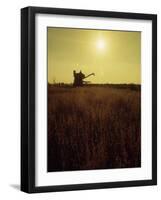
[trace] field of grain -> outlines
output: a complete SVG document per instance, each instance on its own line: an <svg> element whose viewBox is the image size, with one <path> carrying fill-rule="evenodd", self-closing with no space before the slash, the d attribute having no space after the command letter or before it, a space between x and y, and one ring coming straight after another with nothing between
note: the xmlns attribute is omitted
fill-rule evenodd
<svg viewBox="0 0 161 200"><path fill-rule="evenodd" d="M134 90L128 87L121 89L116 87L100 86L81 87L77 88L49 85L48 88L48 171L61 171L80 170L101 169L120 168L141 167L141 97L140 89Z"/></svg>

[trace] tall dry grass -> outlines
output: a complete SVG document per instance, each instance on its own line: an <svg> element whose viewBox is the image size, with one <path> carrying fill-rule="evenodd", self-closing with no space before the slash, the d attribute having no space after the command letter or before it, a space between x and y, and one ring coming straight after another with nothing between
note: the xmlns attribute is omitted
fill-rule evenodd
<svg viewBox="0 0 161 200"><path fill-rule="evenodd" d="M94 169L141 167L141 117L140 92L139 90L135 91L128 89L121 89L106 87L94 87L70 88L57 87L50 85L48 88L48 171L84 170Z"/></svg>

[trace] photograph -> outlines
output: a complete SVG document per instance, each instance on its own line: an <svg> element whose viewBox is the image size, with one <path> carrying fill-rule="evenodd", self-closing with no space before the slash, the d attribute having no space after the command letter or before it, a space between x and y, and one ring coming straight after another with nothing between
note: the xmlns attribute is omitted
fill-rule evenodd
<svg viewBox="0 0 161 200"><path fill-rule="evenodd" d="M80 170L117 169L122 168L141 168L141 31L116 30L75 28L65 27L47 27L47 172L71 171Z"/></svg>
<svg viewBox="0 0 161 200"><path fill-rule="evenodd" d="M28 193L51 192L95 189L157 185L157 180L157 18L156 14L105 11L43 7L26 7L21 9L21 190Z"/></svg>

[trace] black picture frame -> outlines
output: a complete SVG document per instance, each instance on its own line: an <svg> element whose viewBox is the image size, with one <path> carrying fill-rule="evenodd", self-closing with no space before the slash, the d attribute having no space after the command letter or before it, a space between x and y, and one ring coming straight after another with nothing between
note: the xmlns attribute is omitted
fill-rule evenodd
<svg viewBox="0 0 161 200"><path fill-rule="evenodd" d="M47 192L52 192L74 190L96 189L107 188L127 187L136 186L140 186L157 185L157 15L153 14L128 13L118 12L99 11L93 10L84 10L66 9L56 8L34 7L27 7L21 9L21 190L28 193ZM58 14L63 15L99 17L118 18L127 19L148 20L152 20L152 179L148 180L127 181L115 182L109 182L85 184L66 185L52 186L46 186L36 187L35 184L35 14Z"/></svg>

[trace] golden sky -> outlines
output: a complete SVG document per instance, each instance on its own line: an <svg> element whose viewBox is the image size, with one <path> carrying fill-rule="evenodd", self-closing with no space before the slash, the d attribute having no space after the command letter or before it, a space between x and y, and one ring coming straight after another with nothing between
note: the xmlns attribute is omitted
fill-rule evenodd
<svg viewBox="0 0 161 200"><path fill-rule="evenodd" d="M81 69L86 76L91 73L95 73L95 76L88 77L87 81L91 81L93 83L141 83L141 32L114 31L104 30L75 29L69 28L52 28L48 28L48 82L51 83L55 82L58 83L62 82L67 83L73 83L73 70L76 70L78 73Z"/></svg>

